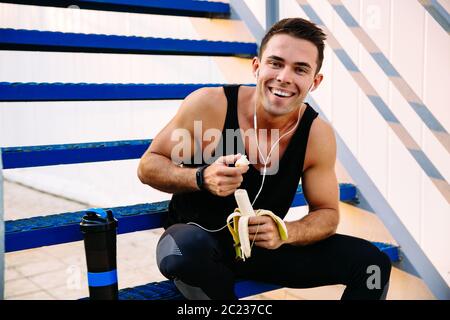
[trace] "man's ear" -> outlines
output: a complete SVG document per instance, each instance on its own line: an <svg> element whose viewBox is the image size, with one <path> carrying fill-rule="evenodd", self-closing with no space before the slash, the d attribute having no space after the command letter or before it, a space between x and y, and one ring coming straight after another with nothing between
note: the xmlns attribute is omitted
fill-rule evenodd
<svg viewBox="0 0 450 320"><path fill-rule="evenodd" d="M321 73L318 74L314 77L313 84L310 89L309 92L311 92L315 90L319 86L323 79L323 74L319 74Z"/></svg>
<svg viewBox="0 0 450 320"><path fill-rule="evenodd" d="M252 61L252 67L253 73L257 79L258 76L258 72L260 65L259 59L258 57L254 57Z"/></svg>

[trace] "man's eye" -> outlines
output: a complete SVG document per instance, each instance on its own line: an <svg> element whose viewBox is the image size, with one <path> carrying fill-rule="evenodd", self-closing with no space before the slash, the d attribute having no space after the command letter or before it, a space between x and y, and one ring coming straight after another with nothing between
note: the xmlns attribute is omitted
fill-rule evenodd
<svg viewBox="0 0 450 320"><path fill-rule="evenodd" d="M282 65L280 63L273 61L269 63L274 67L279 67Z"/></svg>
<svg viewBox="0 0 450 320"><path fill-rule="evenodd" d="M296 71L298 74L303 74L308 72L306 70L301 68L297 68Z"/></svg>

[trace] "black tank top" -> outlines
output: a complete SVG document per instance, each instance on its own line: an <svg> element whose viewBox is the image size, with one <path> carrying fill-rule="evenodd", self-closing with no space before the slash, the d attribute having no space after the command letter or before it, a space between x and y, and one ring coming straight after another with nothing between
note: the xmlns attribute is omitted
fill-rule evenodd
<svg viewBox="0 0 450 320"><path fill-rule="evenodd" d="M279 162L278 172L274 175L266 175L263 188L254 205L254 209L263 209L270 210L281 218L285 216L290 208L302 175L307 143L311 124L318 114L310 105L306 103L307 107L293 136ZM169 204L168 217L164 225L165 228L177 223L195 222L208 229L218 229L225 225L227 216L233 212L237 205L233 194L226 197L220 197L205 191L197 191L193 192L174 194ZM237 106L239 85L224 86L224 90L227 100L227 112L221 139L225 149L226 143L225 129L239 129ZM251 203L260 189L263 175L251 164L249 170L244 174L242 183L240 187L247 190ZM241 137L239 134L233 150L225 150L220 154L245 154Z"/></svg>

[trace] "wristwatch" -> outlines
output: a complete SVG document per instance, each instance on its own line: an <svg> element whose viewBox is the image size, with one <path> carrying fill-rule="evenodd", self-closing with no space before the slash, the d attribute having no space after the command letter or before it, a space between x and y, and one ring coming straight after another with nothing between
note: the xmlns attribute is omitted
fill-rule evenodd
<svg viewBox="0 0 450 320"><path fill-rule="evenodd" d="M196 178L197 186L198 186L200 190L205 190L204 181L204 170L210 165L205 165L200 167L199 167L196 172Z"/></svg>

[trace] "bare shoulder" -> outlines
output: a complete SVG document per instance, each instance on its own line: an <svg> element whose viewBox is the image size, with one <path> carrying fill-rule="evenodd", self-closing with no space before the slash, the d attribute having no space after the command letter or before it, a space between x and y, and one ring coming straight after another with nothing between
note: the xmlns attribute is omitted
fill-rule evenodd
<svg viewBox="0 0 450 320"><path fill-rule="evenodd" d="M173 134L180 135L184 137L187 133L192 144L194 143L195 129L196 122L201 122L201 128L205 130L219 125L217 119L224 118L226 113L226 98L224 95L222 87L205 87L196 90L189 94L183 101L176 114L154 138L152 143L149 148L151 152L160 154L169 157L175 145L179 142L173 139Z"/></svg>
<svg viewBox="0 0 450 320"><path fill-rule="evenodd" d="M309 138L308 145L310 141L312 145L316 147L326 147L332 145L330 144L335 144L335 137L334 130L330 123L326 121L319 116L312 122Z"/></svg>
<svg viewBox="0 0 450 320"><path fill-rule="evenodd" d="M310 130L307 146L304 169L306 169L309 167L317 165L334 165L336 158L336 140L334 130L330 123L318 116L312 123Z"/></svg>
<svg viewBox="0 0 450 320"><path fill-rule="evenodd" d="M182 103L179 111L193 113L200 115L215 114L226 102L226 98L224 94L223 87L203 87L196 90L191 93L184 99Z"/></svg>

